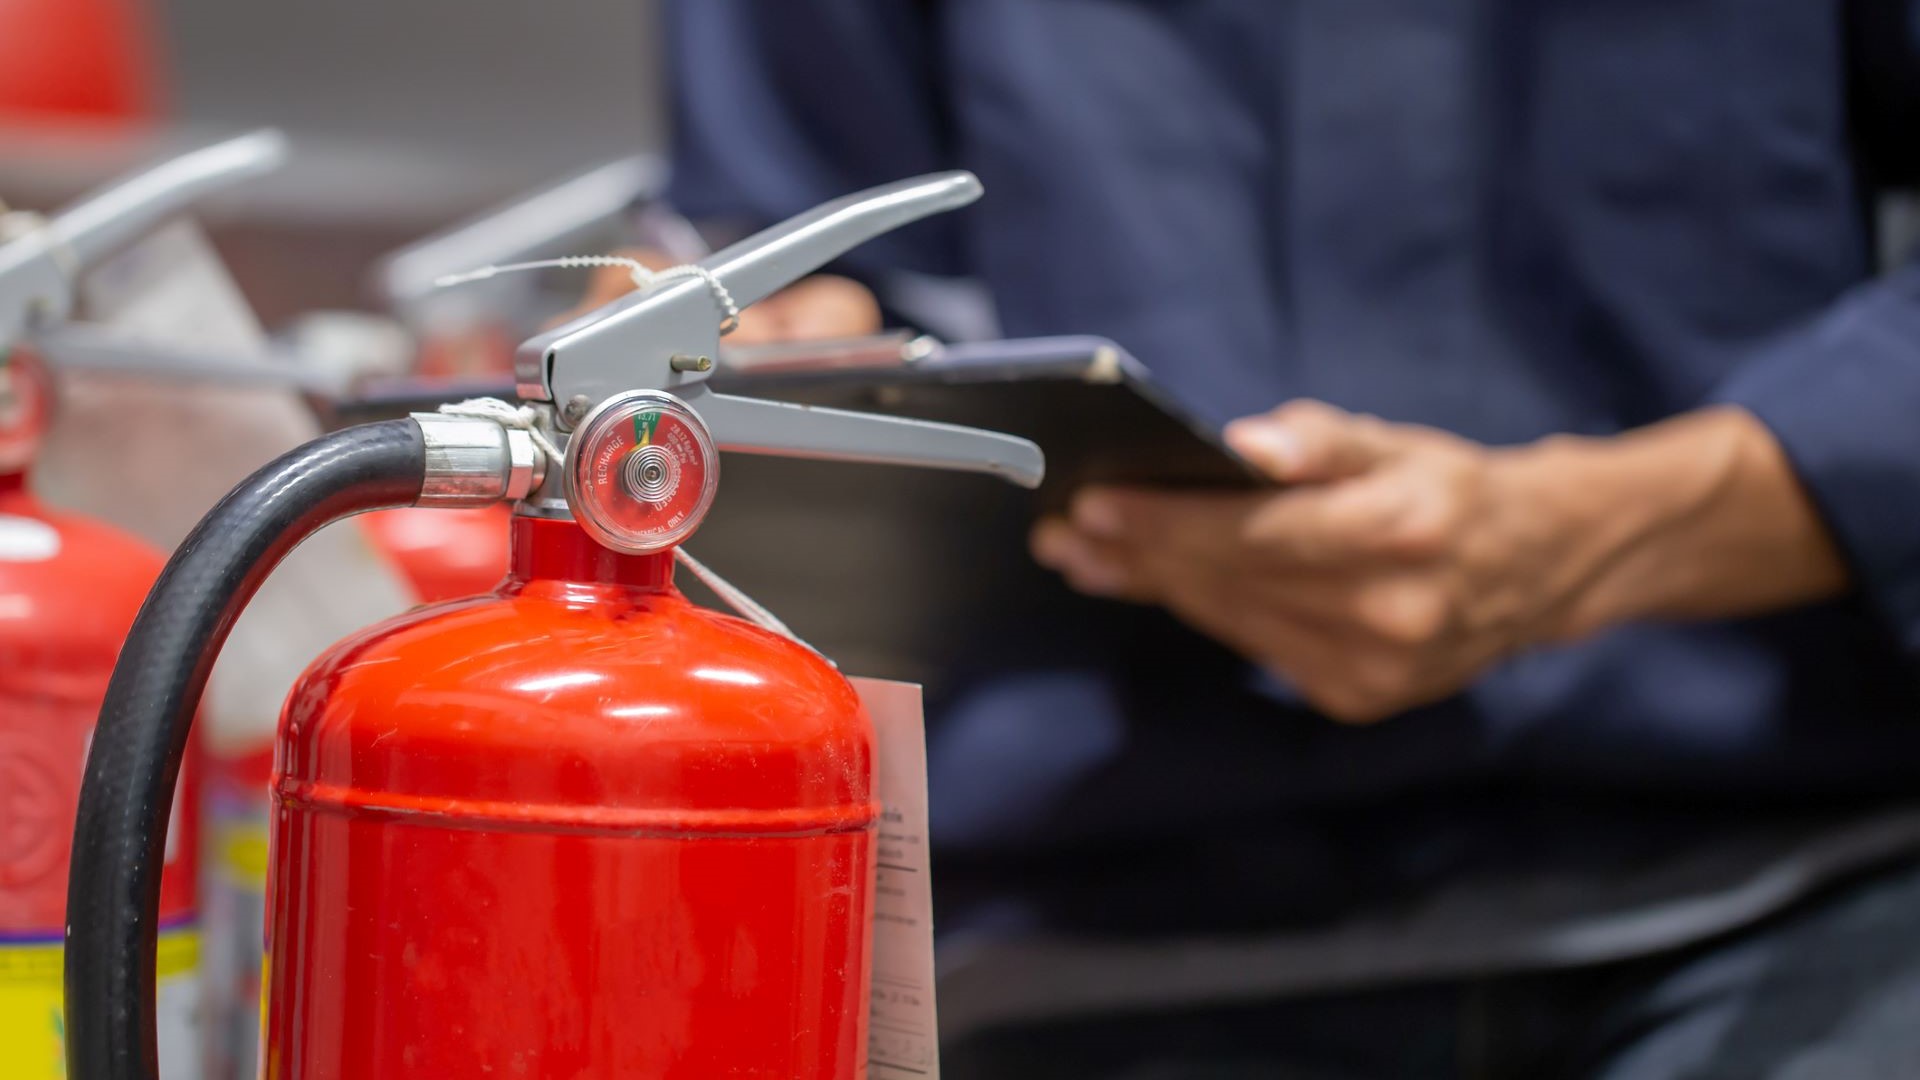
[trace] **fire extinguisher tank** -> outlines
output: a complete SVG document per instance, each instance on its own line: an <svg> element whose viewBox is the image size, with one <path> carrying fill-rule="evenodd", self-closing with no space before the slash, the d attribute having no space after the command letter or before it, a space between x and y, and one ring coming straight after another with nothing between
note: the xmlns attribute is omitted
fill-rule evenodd
<svg viewBox="0 0 1920 1080"><path fill-rule="evenodd" d="M0 843L0 947L42 940L58 945L64 920L66 867L83 762L99 706L121 642L164 560L147 544L106 524L45 507L26 488L23 473L0 474L0 635L0 795L7 803ZM173 845L162 888L162 917L170 930L191 921L194 898L192 801L181 808L182 839ZM58 1002L58 978L50 982L54 1002ZM182 785L191 800L192 784Z"/></svg>
<svg viewBox="0 0 1920 1080"><path fill-rule="evenodd" d="M30 492L27 471L51 412L51 385L42 363L25 349L0 350L0 1064L0 1076L28 1078L63 1076L61 961L73 819L94 724L122 642L164 561L148 544L101 521L47 507ZM191 1022L197 996L195 754L182 764L182 779L161 864L156 965L162 1059L181 1076L193 1070L196 1058Z"/></svg>
<svg viewBox="0 0 1920 1080"><path fill-rule="evenodd" d="M265 1075L309 1079L413 1076L846 1078L864 1074L869 901L876 813L872 729L850 684L810 649L691 603L672 587L672 552L627 556L598 545L571 521L516 517L510 575L494 595L417 610L345 641L315 663L295 688L283 717L275 781Z"/></svg>
<svg viewBox="0 0 1920 1080"><path fill-rule="evenodd" d="M10 805L0 861L0 936L42 931L56 943L63 923L67 853L86 749L120 643L163 562L162 557L141 541L99 522L46 508L26 490L21 473L0 474L0 610L0 787ZM166 892L181 910L191 909L191 873L167 877Z"/></svg>

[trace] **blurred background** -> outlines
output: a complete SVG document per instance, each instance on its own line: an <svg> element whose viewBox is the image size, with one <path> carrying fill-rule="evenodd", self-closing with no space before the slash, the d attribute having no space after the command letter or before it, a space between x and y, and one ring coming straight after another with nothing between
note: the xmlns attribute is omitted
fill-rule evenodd
<svg viewBox="0 0 1920 1080"><path fill-rule="evenodd" d="M1774 819L1752 809L1774 795L1772 775L1750 762L1791 761L1810 693L1779 689L1815 671L1848 693L1877 693L1880 686L1845 665L1863 656L1878 664L1863 612L1856 623L1813 623L1789 650L1788 633L1772 625L1738 631L1752 640L1713 636L1695 659L1683 639L1628 643L1651 656L1674 653L1699 680L1693 695L1674 689L1661 673L1620 659L1604 644L1536 682L1493 685L1513 697L1509 714L1478 700L1424 721L1434 727L1335 728L1309 714L1291 688L1255 671L1232 649L1181 628L1162 612L1073 597L1053 575L1032 564L1024 541L1037 506L977 477L930 481L919 474L829 467L816 480L792 462L728 464L731 501L724 500L698 541L700 554L750 594L792 620L795 629L851 670L928 684L934 716L931 782L936 808L946 792L945 814L971 833L955 845L937 808L928 834L942 836L958 873L936 864L935 878L966 907L940 900L944 923L941 1036L973 1016L983 1030L1024 1008L1072 1027L1076 1008L1113 1026L1095 1033L1119 1043L1132 1021L1123 1011L1145 1002L1177 1019L1188 1015L1240 1032L1255 1046L1268 1038L1266 1013L1234 1010L1234 994L1253 1001L1276 991L1334 996L1373 978L1450 980L1477 964L1499 966L1513 957L1559 966L1564 942L1596 940L1607 919L1656 929L1612 960L1690 948L1772 911L1730 916L1719 929L1686 929L1670 941L1647 910L1682 910L1697 898L1748 895L1739 889L1785 879L1821 884L1821 874L1773 858L1810 835L1806 847L1842 869L1887 825L1886 850L1920 851L1920 812L1910 801L1889 802L1867 789L1858 818L1847 799L1835 799L1832 820L1802 818L1801 788L1786 787ZM76 327L58 327L33 342L62 381L34 486L52 505L93 515L138 534L159 553L173 548L202 510L255 465L328 428L421 394L423 382L437 398L506 392L515 344L579 301L590 278L573 267L435 289L440 276L492 263L591 254L641 242L676 262L701 238L658 199L670 161L659 10L668 0L329 0L305 4L262 4L258 0L0 0L0 209L52 210L147 163L268 125L285 132L292 154L286 165L199 204L193 213L218 259L195 258L207 252L191 229L107 264L75 290ZM1536 278L1532 263L1515 263L1509 297L1516 311L1540 304L1538 323L1588 350L1526 349L1506 339L1524 319L1467 313L1502 331L1473 340L1497 347L1453 359L1490 389L1511 399L1423 394L1449 376L1446 364L1423 355L1386 355L1353 365L1353 341L1368 342L1366 323L1392 321L1393 289L1355 290L1351 308L1318 300L1353 321L1339 333L1328 332L1314 359L1326 365L1319 388L1328 401L1391 418L1459 430L1488 444L1540 425L1545 431L1576 430L1565 417L1593 419L1603 436L1666 414L1673 403L1661 396L1696 382L1708 386L1711 365L1731 365L1733 349L1752 343L1717 323L1758 327L1769 334L1796 325L1785 314L1770 321L1745 315L1765 300L1734 245L1722 280L1700 276L1700 293L1675 298L1644 290L1635 275L1699 243L1687 212L1662 216L1664 195L1615 182L1634 175L1634 161L1595 164L1570 151L1638 117L1645 128L1628 142L1650 174L1681 158L1668 144L1697 138L1680 120L1667 124L1668 98L1652 92L1636 114L1600 90L1571 94L1569 114L1594 129L1566 125L1549 141L1570 159L1570 173L1594 182L1593 248L1643 225L1646 262L1594 271L1596 282ZM200 729L206 739L200 866L204 1000L199 1009L206 1077L246 1076L256 1058L268 813L266 795L279 705L300 668L341 636L420 602L471 596L494 587L506 563L506 510L499 505L459 517L453 510L371 516L310 541L275 575L242 622L215 672ZM1164 312L1128 325L1126 303L1085 315L1071 299L1044 298L1032 306L1046 317L1021 326L1014 301L1034 279L1074 279L1075 263L1060 254L1094 250L1101 231L1057 209L1078 200L1099 168L1075 156L1035 165L1034 174L1052 170L1056 202L1027 193L1029 217L1010 216L1001 223L1006 250L1035 255L1029 267L1004 257L1000 281L982 259L973 289L904 262L873 282L875 318L920 328L950 342L1091 330L1117 339L1162 376L1216 366L1190 382L1238 405L1265 407L1267 372L1229 367L1243 351L1211 307L1205 320L1183 321ZM1920 210L1909 192L1850 191L1844 199L1848 236L1815 235L1764 270L1787 276L1848 261L1853 227L1877 228L1882 270L1909 258L1920 238ZM1632 320L1588 324L1588 309L1608 313L1616 291L1646 302L1648 325L1665 326L1668 314L1701 333L1701 367L1645 376ZM1112 267L1149 266L1181 281L1252 288L1259 275L1226 273L1207 250L1208 236L1169 216L1165 260L1111 259L1093 268L1095 286ZM711 106L681 133L717 132L711 143L736 149L744 113L724 91L752 81L754 59L682 69L709 79L696 102ZM1112 67L1115 83L1170 111L1166 130L1185 135L1185 99L1116 59L1125 52L1069 23L1052 43L1085 45L1088 70ZM995 425L1069 416L1081 427L1153 450L1142 415L1189 441L1198 426L1153 410L1126 414L1128 422L1052 404L1021 418L1014 409L992 413ZM1350 206L1320 191L1332 210L1325 222L1343 244L1357 206L1388 221L1419 199L1395 199L1393 187L1355 187ZM1487 171L1512 187L1489 187L1488 203L1516 193L1539 197L1543 252L1580 247L1554 233L1554 212L1581 210L1529 190L1530 173ZM1785 167L1754 181L1755 201L1800 199L1806 147L1783 138ZM798 81L770 92L777 101L798 100L822 54L797 45L794 30L811 13L789 8L789 33L767 35L800 59L784 76ZM565 198L545 199L536 228L505 228L514 238L545 238L492 248L452 229L485 217L493 240L503 236L502 221L527 225L524 199L568 182ZM1646 682L1688 739L1648 722L1640 698L1586 700L1581 687ZM122 350L159 356L117 369L80 363L99 339L87 337L87 322L125 332ZM1607 5L1561 4L1557 17L1577 24L1568 36L1606 56L1593 70L1612 76L1616 43L1578 23ZM1538 954L1508 948L1525 936L1508 923L1531 897L1578 899L1563 913L1547 903L1534 944ZM1051 52L1036 65L1035 95L1052 95L1069 82L1087 81ZM701 225L732 224L705 219L693 202L706 188L697 149L685 150L682 196ZM1375 56L1381 37L1334 19L1320 28L1360 56ZM1036 150L1060 141L1046 125L1024 130L1013 124L1009 144L1040 161ZM1697 15L1649 15L1657 4L1619 16L1689 33ZM1740 97L1739 73L1702 75L1699 93ZM1238 308L1263 340L1285 321L1260 316L1272 296ZM1352 177L1395 174L1399 157L1343 162ZM1872 281L1863 263L1810 289L1855 289ZM819 553L844 552L858 588L820 570ZM925 670L890 666L897 654L965 656L967 663L928 663ZM891 360L923 359L928 342L880 339ZM1649 34L1645 47L1621 48L1652 68L1661 68L1666 39ZM1798 133L1806 102L1781 93L1782 130ZM1104 374L1069 381L1117 384L1114 346L1094 350ZM1590 988L1569 982L1564 1007L1576 1031ZM1356 22L1421 8L1406 4L1352 5ZM1326 129L1346 136L1355 126L1331 94ZM1178 935L1239 934L1228 946L1193 949ZM1435 996L1436 1029L1450 1029L1466 1012ZM1697 805L1681 797L1648 810L1647 797L1668 798L1694 784L1711 796ZM1025 233L1005 222L1067 220L1061 233ZM1161 969L1202 973L1162 998ZM229 365L219 371L188 370L178 363L206 352ZM582 182L598 193L598 212L580 221L566 209L595 201L580 197ZM1139 1037L1196 1043L1177 1022ZM858 122L846 143L894 148ZM1537 66L1580 86L1579 68L1541 59ZM1451 331L1454 300L1440 301L1429 326ZM1456 11L1513 13L1526 5L1434 5ZM1881 731L1862 728L1861 744L1910 732L1904 721ZM1160 4L1116 4L1127 16L1158 19ZM1382 1022L1371 1012L1352 1025L1365 1045ZM763 162L742 164L790 180L805 171ZM989 617L1002 617L1022 630L1017 636L988 634ZM1815 780L1846 787L1841 766L1821 766ZM46 834L64 840L71 815L63 806ZM1406 917L1412 899L1440 913L1428 922ZM1443 145L1446 136L1419 125L1422 150ZM981 54L999 58L1004 42L982 32ZM876 391L874 408L900 408L904 396ZM1392 64L1366 73L1394 90ZM1162 222L1136 207L1111 219ZM768 537L779 537L781 559L761 559ZM1258 57L1247 65L1264 77L1280 62ZM46 943L58 943L58 917L43 919ZM860 57L841 57L842 72L864 75ZM715 352L736 375L753 362ZM997 1044L985 1039L974 1061L994 1061ZM58 916L65 891L49 891L46 909ZM1301 267L1327 264L1326 251L1300 256ZM997 646L977 654L960 652L977 637ZM1523 984L1514 1014L1533 1018ZM1154 332L1177 345L1150 356ZM156 286L157 267L187 282ZM1034 987L1029 1002L1007 994L1008 986ZM1774 221L1757 214L1746 226L1764 232ZM935 619L926 612L961 610L967 618ZM1129 386L1112 392L1146 410ZM1485 1005L1475 983L1460 1000ZM1904 469L1890 432L1886 457ZM1725 776L1714 773L1714 754L1726 754ZM1400 1024L1389 992L1386 1024ZM1290 145L1273 134L1276 162ZM1214 246L1255 252L1260 242ZM1018 938L1030 933L1040 944L1031 953ZM779 591L790 583L812 606ZM1714 729L1715 709L1726 708L1725 727ZM859 641L879 642L884 648L863 654ZM1638 42L1639 28L1622 31L1621 41ZM1026 1056L1016 1038L1006 1060ZM1200 271L1180 278L1183 257ZM60 1047L50 1040L46 1056L57 1064ZM1719 180L1711 161L1693 166ZM1184 387L1164 379L1170 400ZM1785 78L1769 68L1756 83ZM821 100L843 106L848 99L824 93ZM1303 1030L1323 1026L1306 1011ZM1390 126L1372 132L1387 147ZM1511 372L1495 363L1510 349ZM1301 44L1297 64L1317 49Z"/></svg>
<svg viewBox="0 0 1920 1080"><path fill-rule="evenodd" d="M308 309L369 306L365 271L380 255L529 190L623 155L662 153L667 139L655 0L335 0L327 4L263 5L243 0L0 0L0 14L12 25L44 21L49 32L0 40L8 105L0 104L0 199L17 206L48 208L140 162L252 127L278 125L294 138L294 161L271 177L215 199L203 212L221 250L269 327ZM1920 231L1914 200L1901 196L1882 206L1883 256L1890 263L1904 256ZM46 94L59 87L44 109L21 111L17 102Z"/></svg>
<svg viewBox="0 0 1920 1080"><path fill-rule="evenodd" d="M612 158L658 148L663 141L652 0L339 0L323 4L268 5L236 0L0 0L8 25L42 24L43 33L5 35L0 56L19 92L0 95L18 102L37 95L41 109L0 108L0 198L15 206L49 208L143 161L257 126L278 125L294 139L293 161L274 175L210 203L202 216L259 314L270 327L300 310L367 305L364 271L378 255L532 188Z"/></svg>

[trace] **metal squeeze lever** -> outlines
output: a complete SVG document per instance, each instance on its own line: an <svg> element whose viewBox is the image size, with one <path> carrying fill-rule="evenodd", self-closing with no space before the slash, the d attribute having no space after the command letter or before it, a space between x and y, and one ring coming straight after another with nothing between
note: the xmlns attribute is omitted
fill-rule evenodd
<svg viewBox="0 0 1920 1080"><path fill-rule="evenodd" d="M64 318L71 309L77 275L205 196L279 167L286 157L286 140L278 131L264 129L173 158L104 189L0 245L0 348Z"/></svg>
<svg viewBox="0 0 1920 1080"><path fill-rule="evenodd" d="M1038 487L1044 471L1044 455L1031 441L970 428L740 397L713 392L707 385L728 306L744 309L865 241L934 213L966 206L982 194L981 184L970 172L955 171L896 182L832 201L719 251L697 264L705 273L658 282L522 344L515 361L518 390L523 399L554 403L558 430L575 431L617 396L660 390L677 397L704 422L717 449L758 454L905 465L989 473L1028 488Z"/></svg>

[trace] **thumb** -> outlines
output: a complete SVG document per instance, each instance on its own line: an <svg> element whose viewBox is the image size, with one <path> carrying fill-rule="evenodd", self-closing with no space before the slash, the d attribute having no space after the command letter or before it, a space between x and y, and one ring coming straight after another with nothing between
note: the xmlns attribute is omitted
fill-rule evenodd
<svg viewBox="0 0 1920 1080"><path fill-rule="evenodd" d="M1229 446L1280 483L1327 483L1367 472L1395 454L1399 448L1390 426L1375 417L1350 413L1319 401L1298 398L1264 414L1233 421L1223 432Z"/></svg>

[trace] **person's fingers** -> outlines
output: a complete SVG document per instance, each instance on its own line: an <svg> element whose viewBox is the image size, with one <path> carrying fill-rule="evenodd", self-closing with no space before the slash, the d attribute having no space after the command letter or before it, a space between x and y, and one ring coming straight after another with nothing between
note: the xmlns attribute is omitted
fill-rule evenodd
<svg viewBox="0 0 1920 1080"><path fill-rule="evenodd" d="M848 278L827 275L808 277L743 310L739 327L724 339L727 344L740 345L864 336L880 331L883 319L876 299L866 287Z"/></svg>
<svg viewBox="0 0 1920 1080"><path fill-rule="evenodd" d="M724 345L740 346L766 344L784 341L789 339L785 329L785 320L779 304L779 293L741 311L739 321L735 328L722 339Z"/></svg>
<svg viewBox="0 0 1920 1080"><path fill-rule="evenodd" d="M1175 603L1195 609L1241 610L1253 599L1278 609L1283 606L1272 602L1282 584L1257 574L1242 573L1213 561L1196 560L1163 546L1112 543L1086 533L1064 519L1053 517L1038 523L1030 539L1032 554L1038 563L1060 573L1074 589L1095 596L1141 602Z"/></svg>
<svg viewBox="0 0 1920 1080"><path fill-rule="evenodd" d="M1161 604L1189 626L1298 685L1310 701L1334 718L1350 722L1369 722L1392 712L1394 699L1388 677L1400 678L1400 671L1377 663L1384 654L1367 643L1350 621L1276 603L1276 582L1254 583L1236 575L1154 551L1107 544L1083 534L1061 519L1049 519L1036 528L1031 541L1036 559L1060 572L1077 590L1101 597Z"/></svg>
<svg viewBox="0 0 1920 1080"><path fill-rule="evenodd" d="M1424 509L1432 496L1410 489L1414 478L1383 474L1319 487L1305 487L1258 495L1218 495L1091 487L1074 498L1070 514L1073 525L1087 535L1117 544L1160 549L1187 558L1228 566L1277 570L1305 567L1328 568L1373 560L1422 557L1447 524L1444 515Z"/></svg>
<svg viewBox="0 0 1920 1080"><path fill-rule="evenodd" d="M871 291L859 283L847 278L829 275L816 275L800 282L781 293L782 309L785 314L785 329L790 339L799 340L851 337L873 334L881 330L882 318L878 303Z"/></svg>
<svg viewBox="0 0 1920 1080"><path fill-rule="evenodd" d="M1404 649L1424 648L1450 631L1454 613L1440 581L1429 569L1373 565L1349 568L1297 568L1289 572L1197 562L1160 547L1105 544L1076 533L1051 542L1055 553L1062 553L1076 567L1076 579L1103 595L1177 603L1181 597L1199 597L1199 601L1234 611L1261 612L1322 633L1323 637Z"/></svg>
<svg viewBox="0 0 1920 1080"><path fill-rule="evenodd" d="M1450 492L1415 470L1385 471L1323 487L1303 487L1279 493L1266 500L1246 521L1242 539L1250 548L1264 553L1266 565L1322 567L1379 562L1419 562L1444 550L1456 521Z"/></svg>
<svg viewBox="0 0 1920 1080"><path fill-rule="evenodd" d="M1248 589L1250 601L1299 621L1328 628L1351 640L1369 642L1392 648L1423 649L1449 634L1456 625L1456 609L1439 579L1427 570L1399 571L1365 571L1349 574L1306 573L1263 577Z"/></svg>
<svg viewBox="0 0 1920 1080"><path fill-rule="evenodd" d="M1224 433L1229 446L1281 483L1322 483L1364 473L1394 455L1401 441L1393 426L1370 416L1353 414L1316 400L1300 399L1282 405L1267 413L1230 422Z"/></svg>
<svg viewBox="0 0 1920 1080"><path fill-rule="evenodd" d="M1036 525L1029 539L1031 555L1039 564L1060 574L1074 590L1090 595L1149 603L1156 598L1125 554L1087 536L1060 518L1046 518Z"/></svg>
<svg viewBox="0 0 1920 1080"><path fill-rule="evenodd" d="M1087 536L1133 548L1149 548L1180 557L1209 562L1238 560L1246 554L1242 538L1247 521L1270 495L1222 495L1136 489L1092 488L1078 493L1071 503L1070 518L1074 527Z"/></svg>

